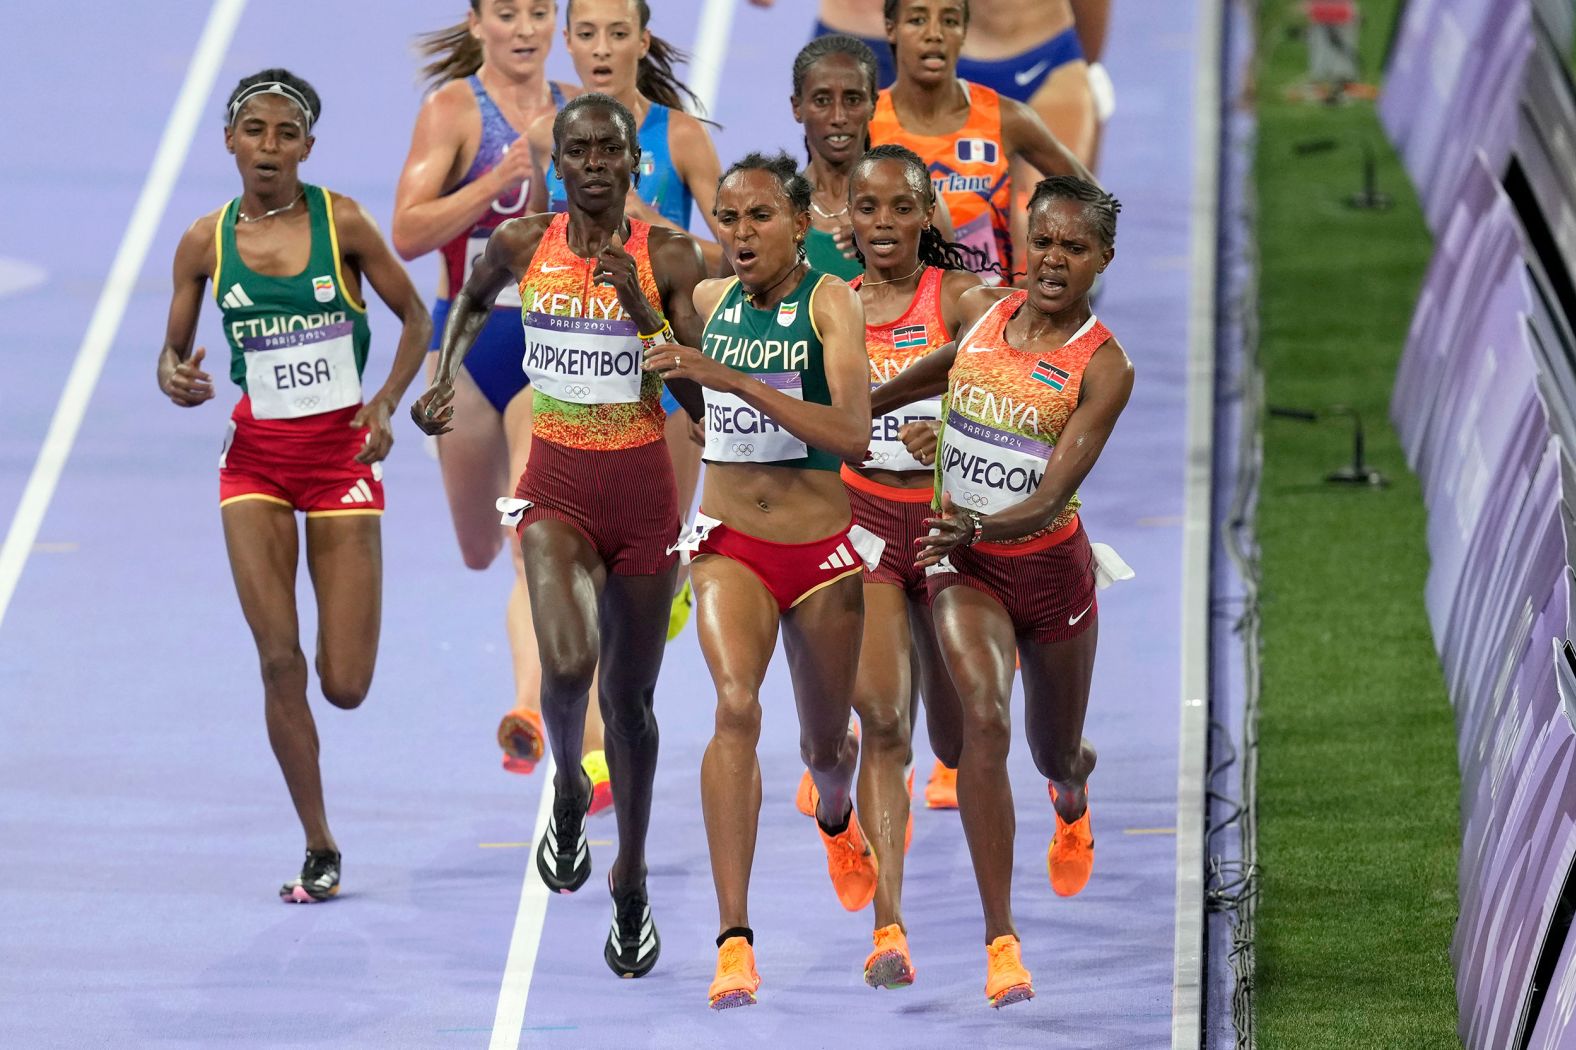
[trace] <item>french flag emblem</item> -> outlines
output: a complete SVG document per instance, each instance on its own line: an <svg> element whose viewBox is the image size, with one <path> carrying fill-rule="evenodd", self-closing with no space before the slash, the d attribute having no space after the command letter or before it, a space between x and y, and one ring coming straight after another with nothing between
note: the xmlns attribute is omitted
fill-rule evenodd
<svg viewBox="0 0 1576 1050"><path fill-rule="evenodd" d="M998 161L998 145L995 141L979 138L959 138L955 143L956 157L959 163L975 163L993 165Z"/></svg>

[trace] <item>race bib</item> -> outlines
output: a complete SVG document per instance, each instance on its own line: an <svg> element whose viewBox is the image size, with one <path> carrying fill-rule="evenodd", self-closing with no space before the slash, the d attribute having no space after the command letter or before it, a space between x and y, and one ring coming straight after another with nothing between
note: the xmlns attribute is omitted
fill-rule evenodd
<svg viewBox="0 0 1576 1050"><path fill-rule="evenodd" d="M704 388L706 436L704 458L713 462L767 463L804 458L808 455L808 447L769 416L750 405L738 396ZM752 377L797 400L803 400L802 373L794 372L756 373Z"/></svg>
<svg viewBox="0 0 1576 1050"><path fill-rule="evenodd" d="M639 402L641 395L641 346L635 324L632 320L558 316L528 311L524 316L525 353L522 367L538 390L558 400L578 404L602 404Z"/></svg>
<svg viewBox="0 0 1576 1050"><path fill-rule="evenodd" d="M922 463L910 453L898 433L907 423L938 419L941 411L941 398L937 398L913 403L881 416L873 416L869 456L864 465L869 468L896 471L928 471L932 468Z"/></svg>
<svg viewBox="0 0 1576 1050"><path fill-rule="evenodd" d="M1028 437L1000 430L967 418L954 411L949 414L942 436L939 453L943 491L950 494L956 506L985 514L995 513L1020 503L1036 491L1043 477L1053 446Z"/></svg>
<svg viewBox="0 0 1576 1050"><path fill-rule="evenodd" d="M461 277L462 285L470 278L476 264L485 252L491 231L483 232L473 232L468 240L463 272ZM494 308L508 308L519 310L523 305L517 285L512 283L505 286L498 294L493 303ZM454 289L452 294L458 294L459 289Z"/></svg>
<svg viewBox="0 0 1576 1050"><path fill-rule="evenodd" d="M362 398L360 378L355 361L352 320L323 326L266 336L245 337L241 341L245 352L247 389L255 419L288 419L320 414L356 405Z"/></svg>

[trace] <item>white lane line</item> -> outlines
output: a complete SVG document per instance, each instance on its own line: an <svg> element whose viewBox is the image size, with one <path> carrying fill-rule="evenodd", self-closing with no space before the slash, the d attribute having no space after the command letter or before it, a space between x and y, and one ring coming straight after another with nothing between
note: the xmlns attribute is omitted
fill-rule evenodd
<svg viewBox="0 0 1576 1050"><path fill-rule="evenodd" d="M0 550L0 626L5 615L62 473L149 250L178 179L220 67L238 25L246 0L214 0L146 179L75 358L43 444Z"/></svg>
<svg viewBox="0 0 1576 1050"><path fill-rule="evenodd" d="M689 67L689 85L705 108L705 115L712 116L717 112L718 96L737 0L705 0L698 22L695 48Z"/></svg>
<svg viewBox="0 0 1576 1050"><path fill-rule="evenodd" d="M1200 0L1195 56L1192 226L1187 429L1183 542L1182 631L1172 1039L1172 1050L1198 1050L1202 1043L1204 845L1206 754L1209 718L1209 659L1214 405L1216 338L1221 80L1223 17L1222 0Z"/></svg>
<svg viewBox="0 0 1576 1050"><path fill-rule="evenodd" d="M520 1041L533 972L550 892L537 871L533 853L528 856L491 1034L489 1050L516 1050ZM541 840L551 816L555 765L549 753L538 766L537 775L543 777L543 786L531 841L533 845Z"/></svg>

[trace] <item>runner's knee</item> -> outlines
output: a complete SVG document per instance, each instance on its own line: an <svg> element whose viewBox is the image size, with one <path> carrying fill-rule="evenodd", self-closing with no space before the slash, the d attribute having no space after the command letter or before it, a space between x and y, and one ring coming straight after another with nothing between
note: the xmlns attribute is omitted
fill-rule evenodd
<svg viewBox="0 0 1576 1050"><path fill-rule="evenodd" d="M738 686L720 685L719 689L715 723L717 735L743 738L753 744L759 739L761 726L761 711L756 691Z"/></svg>
<svg viewBox="0 0 1576 1050"><path fill-rule="evenodd" d="M265 647L259 654L261 675L266 693L297 688L303 683L305 675L305 657L298 645L274 649Z"/></svg>

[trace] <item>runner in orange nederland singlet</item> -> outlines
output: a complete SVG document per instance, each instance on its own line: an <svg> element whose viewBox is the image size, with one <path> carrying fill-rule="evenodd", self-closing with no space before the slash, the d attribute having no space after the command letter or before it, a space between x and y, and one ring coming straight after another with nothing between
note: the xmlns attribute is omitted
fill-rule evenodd
<svg viewBox="0 0 1576 1050"><path fill-rule="evenodd" d="M1095 653L1097 572L1118 579L1129 573L1109 548L1093 549L1079 520L1077 488L1092 468L1131 392L1133 367L1121 347L1090 311L1088 291L1114 255L1117 202L1091 183L1064 176L1041 181L1030 202L1027 291L981 289L960 299L962 336L873 393L874 412L946 391L936 473L940 515L928 521L932 533L920 539L918 564L926 569L936 634L963 707L963 743L958 770L958 799L984 909L987 950L986 1000L995 1007L1033 997L1010 907L1015 814L1006 765L1015 653L1021 662L1025 695L1025 730L1036 766L1047 779L1056 827L1047 858L1051 887L1062 897L1078 893L1089 879L1094 859L1087 784L1097 754L1082 734Z"/></svg>
<svg viewBox="0 0 1576 1050"><path fill-rule="evenodd" d="M880 95L870 129L872 144L895 143L909 147L927 163L935 189L949 209L958 242L984 252L1006 275L1015 273L1009 216L1012 200L1011 161L1019 157L1044 174L1071 174L1093 181L1085 167L1055 138L1032 108L983 86L959 79L956 70L968 23L968 0L885 0L885 16L897 67L897 81Z"/></svg>
<svg viewBox="0 0 1576 1050"><path fill-rule="evenodd" d="M661 951L645 887L645 850L658 741L652 698L664 648L676 558L667 551L680 526L675 481L665 442L660 377L642 370L642 346L701 335L691 293L703 274L699 246L689 234L626 218L623 207L641 156L630 111L608 95L577 96L560 111L554 130L554 163L568 190L568 213L531 216L501 224L451 307L433 385L411 409L417 424L428 433L442 433L453 419L453 380L500 290L514 283L520 292L525 339L523 366L534 390L532 453L514 498L498 502L518 528L543 672L542 709L555 770L553 816L535 852L538 871L548 888L570 894L586 882L591 870L585 818L593 789L580 764L586 696L596 669L619 835L619 853L608 875L615 917L602 954L614 974L636 978L650 971Z"/></svg>

